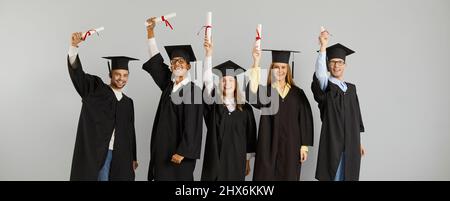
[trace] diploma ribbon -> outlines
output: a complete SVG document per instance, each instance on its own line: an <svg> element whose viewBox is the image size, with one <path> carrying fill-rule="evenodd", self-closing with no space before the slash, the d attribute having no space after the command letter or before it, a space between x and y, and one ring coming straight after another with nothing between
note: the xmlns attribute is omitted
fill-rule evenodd
<svg viewBox="0 0 450 201"><path fill-rule="evenodd" d="M82 37L82 40L86 40L87 37L92 35L92 33L97 33L97 35L99 35L97 31L93 29L88 30Z"/></svg>
<svg viewBox="0 0 450 201"><path fill-rule="evenodd" d="M207 30L212 28L212 26L208 25L206 26L202 26L198 32L197 33L198 36L199 34L202 29L205 29L205 36L207 34Z"/></svg>
<svg viewBox="0 0 450 201"><path fill-rule="evenodd" d="M207 30L212 28L212 26L208 25L203 27L205 27L205 36L207 34Z"/></svg>
<svg viewBox="0 0 450 201"><path fill-rule="evenodd" d="M256 40L261 40L262 38L261 39L260 34L257 28L256 33L257 33Z"/></svg>
<svg viewBox="0 0 450 201"><path fill-rule="evenodd" d="M161 16L161 20L164 22L165 22L166 27L169 26L173 31L173 28L169 21L167 19L166 20L164 16Z"/></svg>

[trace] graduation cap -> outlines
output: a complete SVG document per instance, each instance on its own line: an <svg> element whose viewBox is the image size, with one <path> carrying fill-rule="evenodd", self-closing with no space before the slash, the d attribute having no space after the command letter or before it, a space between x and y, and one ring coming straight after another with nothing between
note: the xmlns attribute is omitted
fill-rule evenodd
<svg viewBox="0 0 450 201"><path fill-rule="evenodd" d="M227 61L214 67L213 70L214 74L218 75L219 77L230 76L236 77L238 75L245 72L245 69L240 66L232 61L230 60Z"/></svg>
<svg viewBox="0 0 450 201"><path fill-rule="evenodd" d="M138 60L140 60L134 58L123 56L111 56L107 57L102 57L102 58L111 60L111 65L109 61L108 62L108 69L111 74L112 69L113 70L120 69L129 70L128 67L128 65L129 61Z"/></svg>
<svg viewBox="0 0 450 201"><path fill-rule="evenodd" d="M342 59L345 61L346 56L347 56L352 54L356 52L352 50L339 43L336 44L331 46L326 49L327 59L330 60L334 58L337 58Z"/></svg>
<svg viewBox="0 0 450 201"><path fill-rule="evenodd" d="M170 59L172 59L176 57L181 57L185 59L187 63L191 62L195 62L196 60L196 58L192 48L191 45L175 45L173 46L165 46L166 51ZM197 70L196 65L195 63L195 79L197 75Z"/></svg>
<svg viewBox="0 0 450 201"><path fill-rule="evenodd" d="M184 58L187 62L194 62L196 61L196 57L195 56L192 48L191 45L176 45L174 46L165 46L166 51L171 60L172 59L176 57L180 57Z"/></svg>
<svg viewBox="0 0 450 201"><path fill-rule="evenodd" d="M293 57L291 65L292 71L292 77L294 77L294 61L295 61L294 57L295 53L300 53L300 51L286 50L278 50L266 49L261 50L264 51L271 51L272 53L272 61L273 63L277 62L289 64L289 61L291 53L293 53Z"/></svg>

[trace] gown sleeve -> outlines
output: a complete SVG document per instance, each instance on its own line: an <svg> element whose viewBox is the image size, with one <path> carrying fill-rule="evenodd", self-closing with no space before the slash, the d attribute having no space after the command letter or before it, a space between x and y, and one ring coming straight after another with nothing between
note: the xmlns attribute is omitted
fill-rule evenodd
<svg viewBox="0 0 450 201"><path fill-rule="evenodd" d="M89 94L93 92L104 84L102 80L99 77L85 73L82 68L81 62L79 58L79 56L77 56L74 63L72 65L70 61L69 60L69 56L67 59L69 75L75 88L79 95L83 98L87 97Z"/></svg>
<svg viewBox="0 0 450 201"><path fill-rule="evenodd" d="M177 148L177 154L187 158L194 159L199 159L200 157L201 144L202 140L203 116L203 104L196 104L194 101L194 94L201 94L201 90L193 84L190 86L191 90L185 91L183 88L183 92L189 92L185 94L184 93L183 97L191 97L191 104L184 104L184 127L180 142Z"/></svg>
<svg viewBox="0 0 450 201"><path fill-rule="evenodd" d="M246 88L246 99L249 104L257 109L260 109L266 107L270 107L270 103L271 101L269 96L267 95L270 94L267 90L269 89L269 87L261 85L258 85L256 93L252 92L252 91L250 88L249 83Z"/></svg>
<svg viewBox="0 0 450 201"><path fill-rule="evenodd" d="M163 90L167 87L170 81L171 77L171 73L168 67L169 66L165 64L163 59L160 53L158 53L150 59L145 63L143 65L143 69L149 73L152 77L160 89Z"/></svg>
<svg viewBox="0 0 450 201"><path fill-rule="evenodd" d="M360 122L359 120L360 126L360 132L365 132L365 128L363 122L360 108L359 99L357 95L356 94L356 99L357 107L359 112ZM355 90L355 95L356 93L356 88Z"/></svg>
<svg viewBox="0 0 450 201"><path fill-rule="evenodd" d="M247 126L246 130L247 142L247 153L255 153L256 151L256 122L254 116L253 110L251 106L247 104L246 103L245 108L247 115Z"/></svg>
<svg viewBox="0 0 450 201"><path fill-rule="evenodd" d="M310 104L303 90L301 90L301 94L300 98L301 103L300 116L299 123L301 131L301 141L302 145L311 146L313 146L314 139L313 141L314 131L313 118Z"/></svg>
<svg viewBox="0 0 450 201"><path fill-rule="evenodd" d="M323 112L325 111L326 101L326 94L330 88L328 87L324 90L321 89L319 80L317 78L315 74L313 76L313 80L311 85L311 89L315 100L318 104L321 116L321 120L323 117Z"/></svg>
<svg viewBox="0 0 450 201"><path fill-rule="evenodd" d="M260 110L263 106L261 102L261 97L258 95L261 90L262 86L260 84L259 86L260 76L260 67L255 67L257 68L250 68L248 71L249 77L249 81L246 87L246 101L254 107Z"/></svg>
<svg viewBox="0 0 450 201"><path fill-rule="evenodd" d="M209 93L208 90L204 85L203 90L203 107L205 115L211 112L213 112L212 111L214 107L217 102L216 99L217 97L215 85Z"/></svg>
<svg viewBox="0 0 450 201"><path fill-rule="evenodd" d="M137 161L137 157L136 144L136 140L135 123L134 106L134 104L132 100L131 99L132 112L132 116L131 114L132 120L132 131L131 133L132 137L131 135L132 143L131 141L132 145L133 159L135 161Z"/></svg>

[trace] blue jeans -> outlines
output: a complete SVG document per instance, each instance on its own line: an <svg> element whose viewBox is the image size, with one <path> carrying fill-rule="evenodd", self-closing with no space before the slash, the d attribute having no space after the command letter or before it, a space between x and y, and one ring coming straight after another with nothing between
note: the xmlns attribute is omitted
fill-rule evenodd
<svg viewBox="0 0 450 201"><path fill-rule="evenodd" d="M109 177L110 167L112 159L112 150L108 150L106 158L104 164L99 173L98 177L98 181L109 181Z"/></svg>
<svg viewBox="0 0 450 201"><path fill-rule="evenodd" d="M341 155L340 160L334 181L344 181L345 177L345 158L344 151Z"/></svg>

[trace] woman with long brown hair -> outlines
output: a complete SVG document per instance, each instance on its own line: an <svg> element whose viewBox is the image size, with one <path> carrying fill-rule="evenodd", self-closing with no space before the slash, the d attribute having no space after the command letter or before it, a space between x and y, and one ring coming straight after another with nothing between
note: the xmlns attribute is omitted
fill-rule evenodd
<svg viewBox="0 0 450 201"><path fill-rule="evenodd" d="M253 180L258 181L284 181L289 180L294 181L298 181L300 176L301 164L307 159L308 147L313 145L313 122L311 108L308 100L303 90L295 85L291 69L289 65L289 58L292 51L272 50L272 61L270 68L266 86L259 85L259 80L261 72L259 65L261 57L261 51L254 47L253 52L254 65L250 70L250 82L247 88L247 96L249 103L256 108L261 110L261 114L256 152L255 166Z"/></svg>
<svg viewBox="0 0 450 201"><path fill-rule="evenodd" d="M201 181L243 181L250 170L249 161L255 151L256 139L256 124L252 107L244 102L245 100L240 93L236 76L246 71L232 61L225 62L211 69L212 45L206 37L204 44L206 55L203 80L204 82L204 116L207 127L207 135ZM220 79L218 88L215 87L213 81L213 69L215 74L218 75Z"/></svg>

